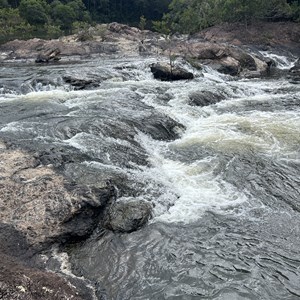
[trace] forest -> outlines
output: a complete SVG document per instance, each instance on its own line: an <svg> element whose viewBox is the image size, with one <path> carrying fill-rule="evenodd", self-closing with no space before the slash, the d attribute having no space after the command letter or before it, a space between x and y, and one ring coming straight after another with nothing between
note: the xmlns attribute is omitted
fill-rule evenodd
<svg viewBox="0 0 300 300"><path fill-rule="evenodd" d="M135 26L141 24L147 28L165 33L193 33L199 30L224 22L243 22L246 26L252 22L259 20L266 21L289 21L300 22L300 0L179 0L63 0L0 0L0 42L18 38L26 39L33 37L54 38L64 34L74 33L83 28L100 23L119 22Z"/></svg>

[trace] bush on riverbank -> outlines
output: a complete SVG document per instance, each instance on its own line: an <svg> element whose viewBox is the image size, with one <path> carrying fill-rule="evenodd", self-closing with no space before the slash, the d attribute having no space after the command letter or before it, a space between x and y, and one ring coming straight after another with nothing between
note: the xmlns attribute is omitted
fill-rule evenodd
<svg viewBox="0 0 300 300"><path fill-rule="evenodd" d="M239 22L243 22L246 29L249 24L259 21L275 22L280 21L300 21L300 1L296 0L238 0L173 0L169 6L169 12L163 16L162 21L154 23L154 28L158 31L165 32L194 33L203 29L226 22L232 23Z"/></svg>
<svg viewBox="0 0 300 300"><path fill-rule="evenodd" d="M34 37L49 39L62 35L81 32L78 27L88 28L91 24L117 22L125 23L142 28L154 29L165 34L178 32L191 34L206 28L226 22L233 23L237 22L243 23L246 29L249 25L259 21L287 21L300 22L300 0L172 0L100 0L96 3L89 0L12 0L0 0L0 43L17 38L22 39L28 39ZM87 40L90 36L83 36Z"/></svg>

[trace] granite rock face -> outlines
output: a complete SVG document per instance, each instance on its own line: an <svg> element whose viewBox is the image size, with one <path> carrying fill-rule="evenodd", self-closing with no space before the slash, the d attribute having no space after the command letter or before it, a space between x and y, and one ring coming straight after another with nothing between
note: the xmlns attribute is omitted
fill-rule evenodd
<svg viewBox="0 0 300 300"><path fill-rule="evenodd" d="M28 244L35 247L43 247L48 245L55 241L57 242L72 239L81 238L89 234L98 223L100 218L101 210L106 205L110 198L111 187L99 188L79 186L68 182L50 166L41 165L38 159L23 151L14 149L7 149L1 148L0 153L0 222L11 226L24 235Z"/></svg>
<svg viewBox="0 0 300 300"><path fill-rule="evenodd" d="M299 40L300 34L299 26L295 23L283 22L263 22L261 23L253 24L245 31L244 25L238 23L215 26L188 37L184 35L176 35L167 38L158 33L140 29L119 23L101 24L90 28L85 32L49 41L35 38L28 41L14 40L0 46L0 60L33 59L39 62L48 62L55 61L60 58L65 59L72 59L102 55L160 55L181 57L199 66L208 65L220 72L234 76L257 77L268 75L272 62L267 58L261 55L259 51L282 52L300 56ZM164 67L163 73L156 71L157 77L163 80L177 80L182 72L171 72ZM95 87L95 82L84 82L73 80L75 88ZM191 79L190 75L181 79ZM267 32L266 36L260 33Z"/></svg>
<svg viewBox="0 0 300 300"><path fill-rule="evenodd" d="M7 300L22 299L26 300L41 299L93 299L93 293L83 285L71 284L72 279L59 272L55 273L44 270L43 264L36 265L35 260L44 251L49 251L53 244L62 244L66 242L79 240L88 237L103 218L104 209L114 195L114 190L109 181L103 188L97 187L81 186L69 181L55 170L52 165L42 164L43 158L29 153L12 147L8 149L5 144L0 141L0 274L0 298Z"/></svg>

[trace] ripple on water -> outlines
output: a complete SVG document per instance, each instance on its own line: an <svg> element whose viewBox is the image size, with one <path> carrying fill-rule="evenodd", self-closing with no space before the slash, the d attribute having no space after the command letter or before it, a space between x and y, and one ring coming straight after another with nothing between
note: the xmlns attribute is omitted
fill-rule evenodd
<svg viewBox="0 0 300 300"><path fill-rule="evenodd" d="M264 227L260 223L242 219L214 214L207 214L195 223L184 226L176 224L169 225L161 223L156 223L129 235L115 235L108 233L100 240L93 238L77 249L73 249L71 254L74 270L89 274L90 278L100 281L107 288L106 292L110 299L197 299L201 298L206 299L236 299L294 299L299 290L298 286L299 278L300 257L297 249L300 245L299 230L289 233L297 223L292 216L281 214L265 216L263 221L268 225ZM279 225L285 223L288 219L291 225L282 232Z"/></svg>

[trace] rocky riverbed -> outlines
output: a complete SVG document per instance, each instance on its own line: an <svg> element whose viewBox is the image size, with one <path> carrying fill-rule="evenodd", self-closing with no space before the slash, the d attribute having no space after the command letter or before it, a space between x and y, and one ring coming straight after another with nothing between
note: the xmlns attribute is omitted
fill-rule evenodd
<svg viewBox="0 0 300 300"><path fill-rule="evenodd" d="M189 61L193 66L201 68L205 64L222 73L250 77L267 76L274 61L262 55L259 51L269 51L283 54L290 53L296 56L300 55L299 45L300 35L299 25L292 23L279 23L264 23L251 25L245 29L242 24L226 24L208 29L192 36L174 35L169 37L146 30L142 31L136 28L116 23L99 25L77 35L63 37L57 40L49 40L34 39L26 41L16 40L0 46L1 61L14 60L37 60L37 62L46 62L59 59L69 59L107 55L125 56L144 55L165 55L169 57L181 57Z"/></svg>
<svg viewBox="0 0 300 300"><path fill-rule="evenodd" d="M279 23L265 26L269 36L257 35L257 28L248 28L245 34L228 26L212 28L190 37L175 35L170 39L158 34L112 23L90 31L88 41L77 35L50 41L35 39L27 41L13 41L0 46L2 75L0 83L0 239L0 298L7 299L151 299L155 293L159 297L193 297L200 294L212 299L217 295L257 297L248 290L254 285L265 297L278 298L265 287L268 280L284 300L300 294L297 286L299 258L291 256L300 241L297 226L299 183L296 174L298 164L299 96L299 25ZM268 253L265 249L273 250L270 266L261 262ZM48 55L41 65L33 62ZM150 73L154 66L161 76ZM283 214L287 215L291 225L285 223ZM290 248L284 246L284 239L289 240ZM289 226L293 227L294 236L289 235ZM257 254L255 264L249 257ZM239 292L233 292L234 286L238 286ZM276 232L277 220L281 229ZM201 287L194 284L201 279ZM151 225L143 227L151 219ZM164 239L169 246L165 250ZM236 242L231 250L232 240Z"/></svg>

